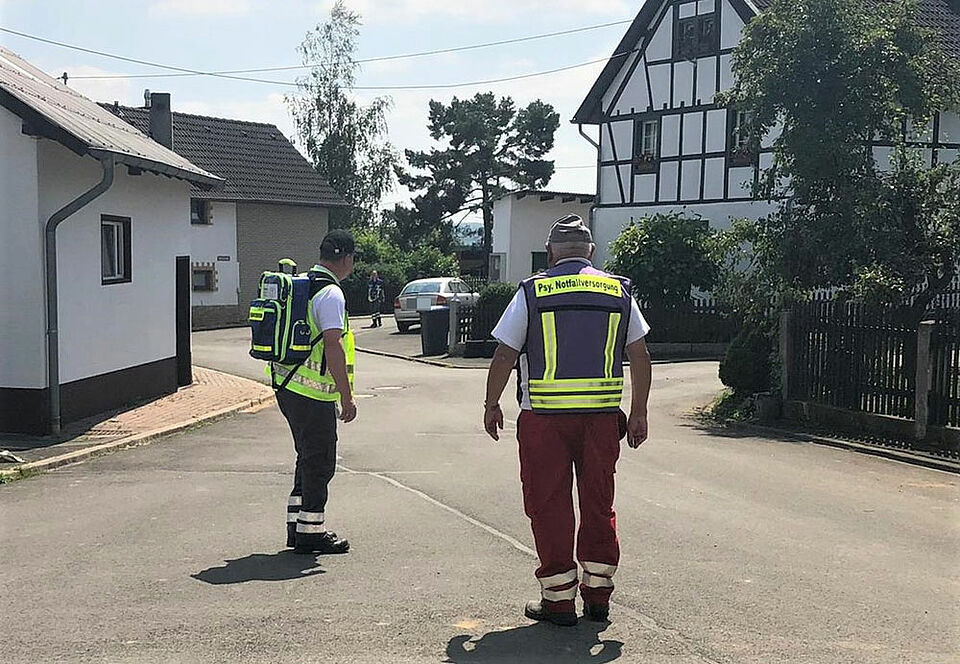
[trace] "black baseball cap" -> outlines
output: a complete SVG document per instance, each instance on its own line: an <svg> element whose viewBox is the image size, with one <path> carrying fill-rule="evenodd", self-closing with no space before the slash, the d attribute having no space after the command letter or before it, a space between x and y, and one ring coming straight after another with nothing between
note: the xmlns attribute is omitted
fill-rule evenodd
<svg viewBox="0 0 960 664"><path fill-rule="evenodd" d="M321 258L336 259L348 254L355 254L355 242L353 237L349 231L342 229L335 229L328 232L321 242L320 249Z"/></svg>

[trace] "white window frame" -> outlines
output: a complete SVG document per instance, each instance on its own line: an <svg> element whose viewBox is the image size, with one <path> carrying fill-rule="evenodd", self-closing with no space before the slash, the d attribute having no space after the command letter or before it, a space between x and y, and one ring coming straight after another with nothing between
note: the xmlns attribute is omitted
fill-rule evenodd
<svg viewBox="0 0 960 664"><path fill-rule="evenodd" d="M108 215L101 215L101 222L100 236L101 244L101 285L130 282L130 268L128 254L130 223L129 218L116 217ZM112 238L108 241L104 233L104 229L111 229ZM107 269L112 257L113 270ZM107 261L103 261L106 256Z"/></svg>
<svg viewBox="0 0 960 664"><path fill-rule="evenodd" d="M641 123L641 148L640 155L649 156L655 159L658 157L657 153L660 124L659 120L643 120Z"/></svg>

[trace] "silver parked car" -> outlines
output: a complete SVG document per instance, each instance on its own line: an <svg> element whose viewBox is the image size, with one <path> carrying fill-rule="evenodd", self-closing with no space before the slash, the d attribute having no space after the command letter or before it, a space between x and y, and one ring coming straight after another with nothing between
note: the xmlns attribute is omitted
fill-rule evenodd
<svg viewBox="0 0 960 664"><path fill-rule="evenodd" d="M412 326L420 322L420 310L432 308L438 306L447 306L450 302L455 301L468 305L475 304L480 294L473 291L468 284L456 277L441 277L411 281L406 284L398 297L394 300L394 313L398 330L402 333L406 333Z"/></svg>

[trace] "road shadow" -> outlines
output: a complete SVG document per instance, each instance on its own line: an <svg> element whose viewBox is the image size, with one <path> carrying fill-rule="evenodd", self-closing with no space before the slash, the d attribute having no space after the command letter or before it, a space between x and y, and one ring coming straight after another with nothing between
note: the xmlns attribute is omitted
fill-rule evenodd
<svg viewBox="0 0 960 664"><path fill-rule="evenodd" d="M477 639L469 635L458 635L448 642L445 662L452 664L493 663L502 662L522 662L526 664L596 664L613 661L621 657L623 643L615 640L602 640L599 635L607 628L608 623L581 621L576 627L562 628L541 623L488 633Z"/></svg>
<svg viewBox="0 0 960 664"><path fill-rule="evenodd" d="M688 417L680 423L681 427L698 431L712 437L731 439L754 439L761 442L799 445L805 442L797 438L797 434L768 427L756 426L749 424L730 424L698 419L694 417Z"/></svg>
<svg viewBox="0 0 960 664"><path fill-rule="evenodd" d="M227 560L223 566L211 567L190 576L202 582L214 585L220 585L242 583L253 581L279 581L294 580L325 573L318 563L316 556L295 554L290 549L272 554L252 554L239 559Z"/></svg>

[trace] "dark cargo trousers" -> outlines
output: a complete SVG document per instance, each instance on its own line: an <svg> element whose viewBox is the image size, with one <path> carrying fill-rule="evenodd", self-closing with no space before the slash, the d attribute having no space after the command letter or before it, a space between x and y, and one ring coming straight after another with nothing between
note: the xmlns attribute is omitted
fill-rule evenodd
<svg viewBox="0 0 960 664"><path fill-rule="evenodd" d="M336 407L334 403L315 400L286 390L278 390L276 394L278 404L290 427L297 456L293 489L288 499L287 514L288 541L295 531L297 540L309 540L326 532L324 512L328 497L328 484L335 474L337 433L337 422Z"/></svg>

